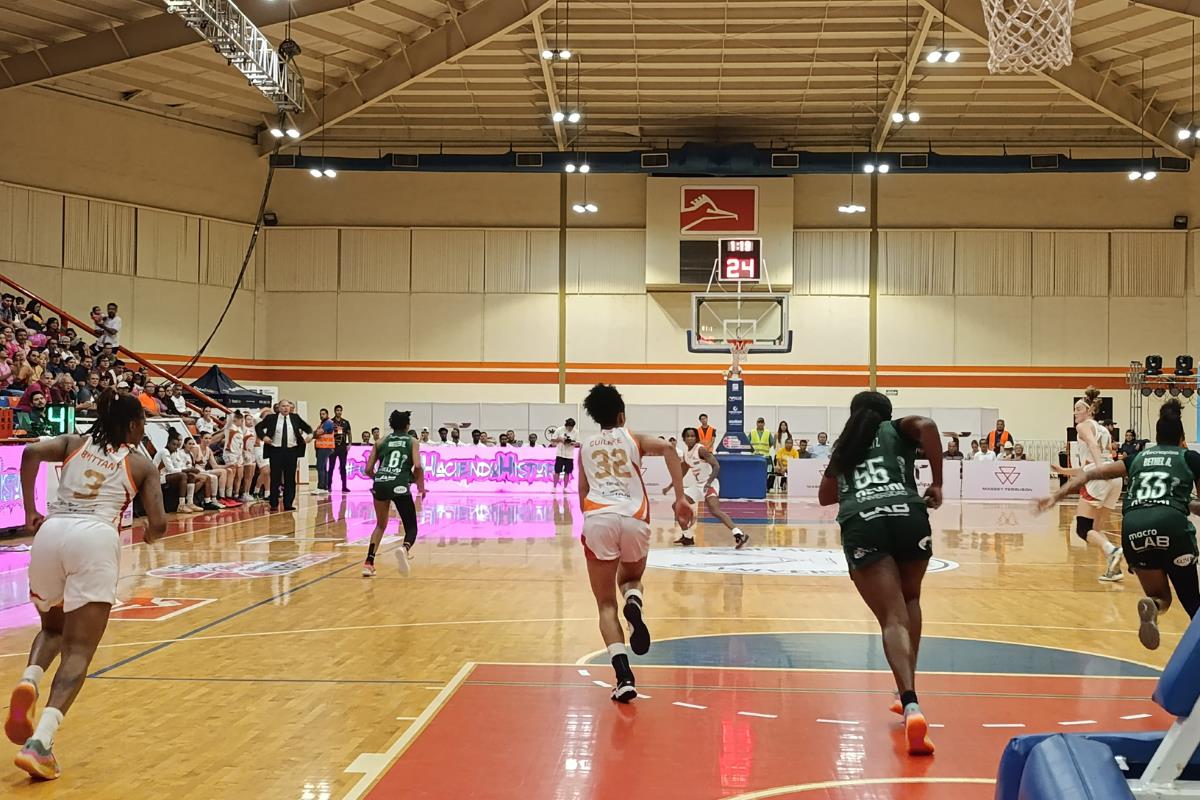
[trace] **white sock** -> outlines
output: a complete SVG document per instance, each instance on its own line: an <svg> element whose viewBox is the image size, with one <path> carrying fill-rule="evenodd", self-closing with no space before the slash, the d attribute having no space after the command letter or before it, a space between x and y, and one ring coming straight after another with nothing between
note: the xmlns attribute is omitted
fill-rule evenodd
<svg viewBox="0 0 1200 800"><path fill-rule="evenodd" d="M609 658L624 655L628 655L628 651L624 643L616 643L608 645L607 650L610 656Z"/></svg>
<svg viewBox="0 0 1200 800"><path fill-rule="evenodd" d="M1104 548L1104 555L1108 556L1115 552L1118 548L1110 543L1105 543Z"/></svg>
<svg viewBox="0 0 1200 800"><path fill-rule="evenodd" d="M632 598L637 598L639 605L644 605L644 600L642 590L634 588L626 591L623 596L627 603Z"/></svg>
<svg viewBox="0 0 1200 800"><path fill-rule="evenodd" d="M40 682L44 675L44 670L39 666L35 665L31 665L27 667L22 676L22 681L29 682L36 686L40 684Z"/></svg>
<svg viewBox="0 0 1200 800"><path fill-rule="evenodd" d="M736 527L734 527L731 532L734 535L744 535L740 528Z"/></svg>
<svg viewBox="0 0 1200 800"><path fill-rule="evenodd" d="M56 732L64 717L63 713L56 708L48 707L43 710L32 738L42 743L47 749L51 747Z"/></svg>
<svg viewBox="0 0 1200 800"><path fill-rule="evenodd" d="M190 505L193 504L194 497L195 491L195 484L188 483L186 491L186 503Z"/></svg>

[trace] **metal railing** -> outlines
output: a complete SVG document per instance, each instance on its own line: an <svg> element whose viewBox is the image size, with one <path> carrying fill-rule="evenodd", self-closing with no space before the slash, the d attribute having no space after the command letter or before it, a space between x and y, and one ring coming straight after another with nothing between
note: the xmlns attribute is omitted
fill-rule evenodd
<svg viewBox="0 0 1200 800"><path fill-rule="evenodd" d="M163 369L151 363L138 354L123 346L118 346L115 351L129 358L159 377L181 388L204 405L211 407L226 414L231 413L229 409L209 396ZM52 312L52 314L95 338L95 326L87 324L24 287L7 276L0 274L0 282ZM195 404L188 403L193 410L200 410Z"/></svg>

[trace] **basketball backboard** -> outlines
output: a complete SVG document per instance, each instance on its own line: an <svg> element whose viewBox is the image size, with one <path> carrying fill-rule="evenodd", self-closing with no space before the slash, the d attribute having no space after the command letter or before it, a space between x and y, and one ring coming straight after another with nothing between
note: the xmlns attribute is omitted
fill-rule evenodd
<svg viewBox="0 0 1200 800"><path fill-rule="evenodd" d="M788 295L780 293L735 294L726 292L692 294L692 325L688 333L688 350L695 353L730 353L730 340L750 340L749 353L791 352L792 334L788 324Z"/></svg>

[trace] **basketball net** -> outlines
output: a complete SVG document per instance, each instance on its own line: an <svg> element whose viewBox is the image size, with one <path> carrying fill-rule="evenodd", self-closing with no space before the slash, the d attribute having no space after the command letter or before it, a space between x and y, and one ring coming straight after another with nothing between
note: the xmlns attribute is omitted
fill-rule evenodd
<svg viewBox="0 0 1200 800"><path fill-rule="evenodd" d="M1022 73L1057 70L1072 63L1071 30L1075 0L981 0L989 36L989 54L988 68L991 73Z"/></svg>
<svg viewBox="0 0 1200 800"><path fill-rule="evenodd" d="M727 342L731 356L731 366L725 374L726 379L740 378L741 373L741 364L747 361L749 356L749 350L754 341L750 339L729 339Z"/></svg>

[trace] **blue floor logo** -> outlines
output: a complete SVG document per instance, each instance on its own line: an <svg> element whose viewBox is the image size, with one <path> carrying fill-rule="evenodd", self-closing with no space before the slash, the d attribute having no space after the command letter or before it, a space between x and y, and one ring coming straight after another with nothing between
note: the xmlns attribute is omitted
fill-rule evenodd
<svg viewBox="0 0 1200 800"><path fill-rule="evenodd" d="M686 571L793 576L846 576L849 572L843 552L839 549L815 549L780 547L757 547L740 551L728 547L696 548L652 549L648 558L648 567ZM931 557L927 572L943 572L959 568L957 562Z"/></svg>

